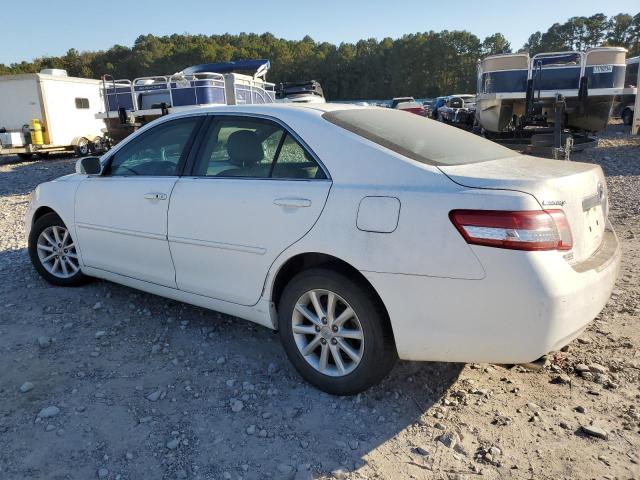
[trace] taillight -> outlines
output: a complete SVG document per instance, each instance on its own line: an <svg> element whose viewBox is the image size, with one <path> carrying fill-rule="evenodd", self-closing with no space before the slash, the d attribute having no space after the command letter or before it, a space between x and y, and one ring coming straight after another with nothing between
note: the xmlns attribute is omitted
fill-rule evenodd
<svg viewBox="0 0 640 480"><path fill-rule="evenodd" d="M570 227L563 210L515 211L477 210L454 210L448 215L455 226L469 244L479 245L510 249L537 251L542 250L570 250L572 246L572 237Z"/></svg>
<svg viewBox="0 0 640 480"><path fill-rule="evenodd" d="M420 107L408 107L410 108L406 108L402 109L403 111L412 113L417 114L422 116L426 116L426 112L425 112L424 108Z"/></svg>

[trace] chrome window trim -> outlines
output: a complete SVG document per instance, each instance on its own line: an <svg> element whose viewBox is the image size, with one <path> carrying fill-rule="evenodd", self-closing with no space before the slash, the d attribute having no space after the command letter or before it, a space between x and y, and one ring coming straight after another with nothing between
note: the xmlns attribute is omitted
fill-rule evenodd
<svg viewBox="0 0 640 480"><path fill-rule="evenodd" d="M324 164L313 150L287 123L276 117L269 115L257 113L223 111L225 112L212 112L192 111L194 112L182 113L182 112L175 117L171 115L158 118L147 124L137 131L135 136L131 135L119 143L108 152L100 158L101 163L103 167L109 163L114 155L141 134L170 121L194 116L211 117L222 116L241 117L245 117L268 120L274 122L284 129L289 134L307 151L318 164L327 178L321 179L309 179L249 177L197 176L183 173L174 176L180 178L245 179L263 180L292 181L327 181L332 182L332 178L329 171ZM132 175L123 175L119 178L128 177L143 177ZM163 176L159 178L166 178L170 176ZM148 175L143 178L149 178ZM111 178L116 177L104 176Z"/></svg>

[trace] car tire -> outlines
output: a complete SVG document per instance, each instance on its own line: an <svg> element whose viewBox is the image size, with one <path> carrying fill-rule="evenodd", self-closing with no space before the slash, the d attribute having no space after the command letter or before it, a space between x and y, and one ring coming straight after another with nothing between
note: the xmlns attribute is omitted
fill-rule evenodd
<svg viewBox="0 0 640 480"><path fill-rule="evenodd" d="M36 271L48 282L55 285L69 287L85 284L91 278L81 273L78 256L71 233L57 214L53 213L48 213L36 220L29 234L28 245L29 256Z"/></svg>
<svg viewBox="0 0 640 480"><path fill-rule="evenodd" d="M629 109L625 109L622 113L622 115L621 115L624 125L631 125L633 120L633 112Z"/></svg>
<svg viewBox="0 0 640 480"><path fill-rule="evenodd" d="M387 314L370 287L363 282L356 281L337 270L329 268L316 268L301 272L291 280L285 288L278 305L279 334L287 356L304 379L319 389L331 394L344 396L357 394L378 383L390 372L398 358ZM325 313L327 320L314 316L311 298L313 291ZM303 310L308 298L310 302L308 311L320 324L316 325L299 311L300 305ZM311 353L305 356L302 352L319 338L319 343ZM329 314L329 293L334 295L334 314ZM339 319L348 317L347 307L355 314L338 326ZM309 333L300 334L300 329L311 329ZM353 353L360 354L359 360L354 361ZM322 357L325 350L324 371ZM361 340L353 337L361 334ZM334 327L338 330L330 332Z"/></svg>

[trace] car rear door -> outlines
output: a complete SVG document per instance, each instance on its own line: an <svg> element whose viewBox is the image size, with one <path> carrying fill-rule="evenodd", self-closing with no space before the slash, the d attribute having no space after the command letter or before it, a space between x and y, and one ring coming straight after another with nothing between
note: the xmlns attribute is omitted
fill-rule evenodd
<svg viewBox="0 0 640 480"><path fill-rule="evenodd" d="M249 116L215 115L206 128L199 151L194 157L191 175L180 178L174 188L169 208L168 239L175 268L178 289L244 305L253 305L259 300L268 270L279 254L302 237L311 229L324 207L331 185L328 174L303 142L288 128L274 120Z"/></svg>
<svg viewBox="0 0 640 480"><path fill-rule="evenodd" d="M205 118L199 115L164 122L144 132L116 151L108 161L102 176L88 176L80 185L75 198L75 216L78 242L83 262L86 266L170 287L176 288L175 273L170 255L167 237L167 214L170 195L179 177L197 126Z"/></svg>

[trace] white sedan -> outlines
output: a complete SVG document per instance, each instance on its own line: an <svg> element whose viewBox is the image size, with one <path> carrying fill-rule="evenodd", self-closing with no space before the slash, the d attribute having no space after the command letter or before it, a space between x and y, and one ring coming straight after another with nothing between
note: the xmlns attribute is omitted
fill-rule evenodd
<svg viewBox="0 0 640 480"><path fill-rule="evenodd" d="M577 337L606 304L616 279L620 257L619 243L607 219L607 193L603 172L598 165L549 160L520 155L477 136L422 117L390 109L327 104L302 106L278 105L213 107L165 116L139 130L102 157L79 159L75 173L36 187L26 217L30 256L37 271L54 285L75 286L94 276L162 296L230 314L279 331L285 351L300 374L319 389L342 395L358 393L384 378L397 359L462 362L518 363L531 361Z"/></svg>

